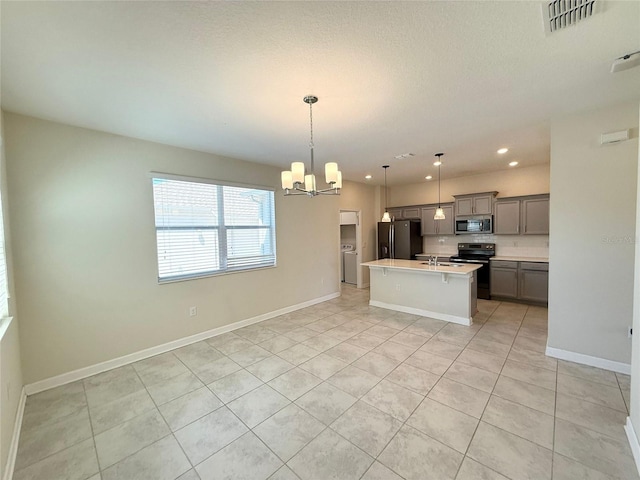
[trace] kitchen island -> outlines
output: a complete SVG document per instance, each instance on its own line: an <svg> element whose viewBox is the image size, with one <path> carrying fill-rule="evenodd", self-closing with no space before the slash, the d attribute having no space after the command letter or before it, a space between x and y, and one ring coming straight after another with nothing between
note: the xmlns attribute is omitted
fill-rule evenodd
<svg viewBox="0 0 640 480"><path fill-rule="evenodd" d="M477 293L475 273L481 266L473 264L448 264L430 265L426 262L414 260L382 259L361 264L370 268L370 305L407 313L415 314L465 325L471 325L477 308Z"/></svg>

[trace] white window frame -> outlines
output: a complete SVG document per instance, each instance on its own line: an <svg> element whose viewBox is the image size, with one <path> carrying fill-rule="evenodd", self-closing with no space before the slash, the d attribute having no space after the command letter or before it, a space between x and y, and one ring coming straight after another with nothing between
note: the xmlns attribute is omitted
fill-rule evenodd
<svg viewBox="0 0 640 480"><path fill-rule="evenodd" d="M157 172L150 172L149 176L151 180L152 196L155 212L155 195L153 191L153 183L154 179L174 180L184 182L214 185L220 187L235 187L260 190L271 193L272 207L272 213L269 225L263 227L254 225L225 225L224 208L224 197L222 188L218 189L218 226L203 227L207 229L214 229L218 231L219 269L189 274L178 274L170 276L160 277L160 270L157 232L163 228L156 224L154 215L154 225L156 233L156 260L158 269L157 274L158 283L162 284L228 274L273 268L277 266L276 247L275 193L275 188L262 185L255 185L204 178L179 175ZM229 259L227 241L227 230L253 229L262 228L269 231L273 248L273 261L260 265L228 267ZM183 228L177 227L176 230Z"/></svg>

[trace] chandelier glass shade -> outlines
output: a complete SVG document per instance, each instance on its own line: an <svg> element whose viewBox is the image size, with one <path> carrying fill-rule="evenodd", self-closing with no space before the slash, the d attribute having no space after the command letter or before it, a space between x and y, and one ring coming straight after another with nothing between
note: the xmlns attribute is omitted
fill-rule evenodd
<svg viewBox="0 0 640 480"><path fill-rule="evenodd" d="M314 171L314 155L313 126L312 105L318 101L318 98L312 95L305 96L303 101L309 105L310 117L310 169L307 173L304 162L292 162L290 171L281 171L281 185L286 195L305 195L313 197L319 195L339 195L342 187L342 173L338 168L338 164L334 162L325 163L325 181L328 186L328 188L318 189L316 177Z"/></svg>

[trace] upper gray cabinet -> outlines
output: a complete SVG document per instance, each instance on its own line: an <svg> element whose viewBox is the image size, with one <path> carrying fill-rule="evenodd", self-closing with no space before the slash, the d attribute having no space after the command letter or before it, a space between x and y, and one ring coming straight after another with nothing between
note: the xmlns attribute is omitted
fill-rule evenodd
<svg viewBox="0 0 640 480"><path fill-rule="evenodd" d="M493 200L497 192L487 192L483 193L466 195L455 195L455 215L458 216L481 215L489 215L493 213Z"/></svg>
<svg viewBox="0 0 640 480"><path fill-rule="evenodd" d="M434 220L434 216L438 205L427 206L421 208L421 231L423 236L434 235L454 235L454 217L453 204L442 204L441 206L445 215L445 220Z"/></svg>
<svg viewBox="0 0 640 480"><path fill-rule="evenodd" d="M406 207L402 209L402 218L405 219L420 219L421 217L421 208L418 206L414 207Z"/></svg>
<svg viewBox="0 0 640 480"><path fill-rule="evenodd" d="M521 204L520 200L498 200L495 205L494 228L494 234L520 234L520 212Z"/></svg>
<svg viewBox="0 0 640 480"><path fill-rule="evenodd" d="M522 200L523 234L549 234L549 197L545 195L545 197L533 198Z"/></svg>
<svg viewBox="0 0 640 480"><path fill-rule="evenodd" d="M400 208L390 208L389 207L388 212L393 220L399 220L404 218L403 215L403 210L400 206Z"/></svg>
<svg viewBox="0 0 640 480"><path fill-rule="evenodd" d="M543 235L549 234L549 195L539 195L535 196L514 198L498 199L495 204L494 231L495 234L514 234Z"/></svg>

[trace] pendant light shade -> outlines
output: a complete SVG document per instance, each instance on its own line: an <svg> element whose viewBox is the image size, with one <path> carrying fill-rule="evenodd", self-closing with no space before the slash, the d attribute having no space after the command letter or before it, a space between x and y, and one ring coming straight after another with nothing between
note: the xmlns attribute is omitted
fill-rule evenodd
<svg viewBox="0 0 640 480"><path fill-rule="evenodd" d="M387 207L387 170L389 167L389 165L384 165L383 168L385 173L384 196L385 209L381 222L383 222L387 223L392 221Z"/></svg>
<svg viewBox="0 0 640 480"><path fill-rule="evenodd" d="M440 201L441 179L440 170L442 162L441 163L441 158L445 153L438 153L434 155L437 157L437 161L435 163L438 167L438 207L435 212L434 216L434 220L443 220L446 218L443 209L441 208Z"/></svg>

